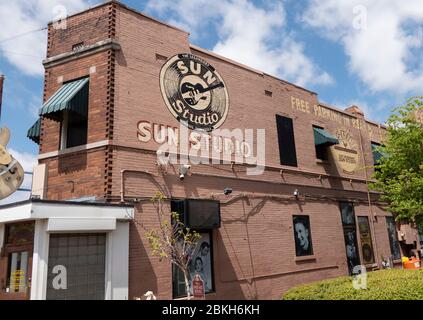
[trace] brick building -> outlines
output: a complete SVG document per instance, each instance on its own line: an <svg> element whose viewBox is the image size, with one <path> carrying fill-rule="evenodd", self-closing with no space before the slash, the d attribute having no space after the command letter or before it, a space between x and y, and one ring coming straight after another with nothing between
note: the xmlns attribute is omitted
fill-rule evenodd
<svg viewBox="0 0 423 320"><path fill-rule="evenodd" d="M366 119L357 105L343 110L320 103L315 93L190 44L188 33L138 12L116 1L110 1L67 18L65 28L49 23L43 106L40 110L40 119L28 132L28 136L39 144L39 165L34 169L33 200L0 207L0 298L63 299L81 298L132 299L152 290L161 300L185 296L182 275L168 263L152 256L143 227L154 228L158 223L156 210L149 200L158 190L167 197L166 209L180 212L202 233L201 246L193 260L192 271L203 275L208 299L277 299L293 285L348 274L358 264L370 269L380 268L382 259L391 258L396 266L402 256L419 250L418 234L411 228L397 226L378 198L378 194L367 188L378 157L377 146L383 143L385 127ZM56 266L67 267L68 290L54 288L54 277L61 272ZM213 152L199 158L191 157L183 164L181 158L204 147ZM163 154L180 158L173 162L159 155L163 147L169 148ZM237 128L244 134L227 137L224 132L214 134L225 129L233 134ZM182 151L182 136L187 130L188 147ZM253 139L248 141L246 129L252 131ZM260 167L259 175L248 170ZM225 157L227 161L217 162L216 157Z"/></svg>

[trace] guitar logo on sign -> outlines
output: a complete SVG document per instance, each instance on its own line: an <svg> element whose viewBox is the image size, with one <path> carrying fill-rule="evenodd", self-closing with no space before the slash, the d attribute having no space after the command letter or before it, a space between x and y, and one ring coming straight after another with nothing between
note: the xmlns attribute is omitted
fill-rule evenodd
<svg viewBox="0 0 423 320"><path fill-rule="evenodd" d="M7 197L13 193L22 185L24 178L24 171L22 165L5 149L8 143L10 138L10 131L7 127L0 128L0 200Z"/></svg>
<svg viewBox="0 0 423 320"><path fill-rule="evenodd" d="M227 117L229 106L229 98L226 86L222 78L215 68L201 58L191 54L185 53L173 56L162 66L160 74L160 87L163 99L168 109L177 120L192 130L199 130L209 132L219 128L223 123Z"/></svg>

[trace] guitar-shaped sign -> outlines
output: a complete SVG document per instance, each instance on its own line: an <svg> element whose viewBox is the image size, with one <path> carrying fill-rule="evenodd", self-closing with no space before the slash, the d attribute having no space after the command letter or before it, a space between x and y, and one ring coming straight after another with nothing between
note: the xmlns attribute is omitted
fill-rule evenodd
<svg viewBox="0 0 423 320"><path fill-rule="evenodd" d="M207 98L208 97L204 95L207 91L208 92L217 88L224 87L224 84L222 83L221 82L215 85L206 88L200 83L193 84L189 82L187 82L182 84L181 89L182 96L186 102L193 106L197 105L197 103L201 100L206 100Z"/></svg>
<svg viewBox="0 0 423 320"><path fill-rule="evenodd" d="M19 162L10 155L6 148L10 138L10 132L8 128L4 127L0 129L0 200L6 198L14 192L20 187L23 182L24 178L24 172L23 168Z"/></svg>

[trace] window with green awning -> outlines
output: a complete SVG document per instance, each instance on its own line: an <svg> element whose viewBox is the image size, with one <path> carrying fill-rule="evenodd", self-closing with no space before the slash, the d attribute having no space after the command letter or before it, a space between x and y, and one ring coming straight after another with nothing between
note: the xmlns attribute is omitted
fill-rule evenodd
<svg viewBox="0 0 423 320"><path fill-rule="evenodd" d="M60 113L64 111L71 111L85 117L87 115L88 107L88 100L89 78L84 78L65 83L43 104L38 115L47 117L57 121L60 120Z"/></svg>
<svg viewBox="0 0 423 320"><path fill-rule="evenodd" d="M40 135L41 119L39 118L30 128L27 132L27 137L36 143L39 144Z"/></svg>
<svg viewBox="0 0 423 320"><path fill-rule="evenodd" d="M316 146L322 145L329 146L337 144L339 144L339 140L328 132L321 128L313 126L314 134L314 141Z"/></svg>
<svg viewBox="0 0 423 320"><path fill-rule="evenodd" d="M313 126L314 140L315 146L316 158L322 160L328 160L328 154L327 149L329 146L339 144L339 140L328 132L324 130L325 129L315 126Z"/></svg>

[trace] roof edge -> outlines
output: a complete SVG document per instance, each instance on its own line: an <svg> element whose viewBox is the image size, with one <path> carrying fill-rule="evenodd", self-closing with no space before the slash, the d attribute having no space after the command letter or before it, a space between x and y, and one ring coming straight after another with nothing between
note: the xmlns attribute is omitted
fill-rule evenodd
<svg viewBox="0 0 423 320"><path fill-rule="evenodd" d="M180 31L189 35L190 33L184 30L166 23L162 21L152 17L133 8L132 8L118 0L108 0L98 4L88 7L89 8L74 13L67 16L66 18L75 17L75 16L80 15L84 13L98 8L112 4L115 4L120 6L121 7L140 15L153 21L157 22L166 26L173 29ZM47 25L49 26L55 22L55 20L50 20Z"/></svg>
<svg viewBox="0 0 423 320"><path fill-rule="evenodd" d="M59 204L77 206L92 206L113 207L119 207L134 208L134 205L125 203L121 204L114 203L100 202L79 202L75 201L57 200L34 199L27 199L29 200L20 201L7 204L3 205L0 205L0 210L3 209L11 208L33 203L50 204Z"/></svg>

